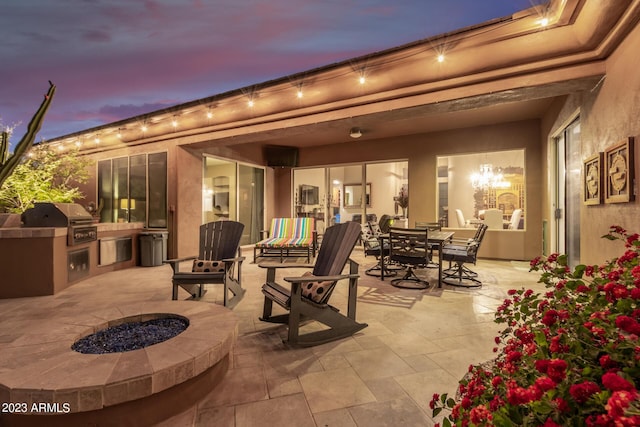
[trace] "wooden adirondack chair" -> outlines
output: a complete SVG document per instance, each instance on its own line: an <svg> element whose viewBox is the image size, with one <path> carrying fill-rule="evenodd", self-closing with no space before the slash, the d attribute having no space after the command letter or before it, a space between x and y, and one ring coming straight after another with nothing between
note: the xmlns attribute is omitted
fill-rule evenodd
<svg viewBox="0 0 640 427"><path fill-rule="evenodd" d="M288 324L288 342L293 345L306 346L316 345L347 337L369 326L355 321L357 296L358 264L349 257L360 235L361 225L352 221L327 228L314 265L304 264L261 264L260 266L267 269L266 283L262 286L262 291L265 296L263 314L260 320ZM328 303L330 297L337 282L343 279L348 279L349 286L347 315L342 314ZM313 269L312 274L306 273L298 277L285 277L284 280L290 284L289 289L275 282L277 268L308 267ZM313 319L329 327L329 329L299 335L300 322L307 319ZM288 310L288 314L272 316L273 301ZM349 274L342 273L347 262L349 262Z"/></svg>
<svg viewBox="0 0 640 427"><path fill-rule="evenodd" d="M241 285L241 266L245 258L240 256L240 241L244 227L242 223L234 221L225 220L208 223L200 226L200 239L199 256L195 256L164 261L170 264L173 270L172 280L173 288L172 300L176 300L178 296L178 287L181 287L191 294L191 298L195 299L203 296L205 292L204 284L224 284L224 305L229 308L234 307L243 297L246 291ZM193 260L191 271L182 273L179 269L181 263L188 260ZM229 291L234 295L229 299Z"/></svg>

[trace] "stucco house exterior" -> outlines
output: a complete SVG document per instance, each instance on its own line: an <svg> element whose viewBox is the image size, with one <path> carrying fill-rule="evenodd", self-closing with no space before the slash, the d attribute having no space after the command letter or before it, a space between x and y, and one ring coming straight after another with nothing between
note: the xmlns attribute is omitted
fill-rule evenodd
<svg viewBox="0 0 640 427"><path fill-rule="evenodd" d="M408 222L445 220L445 226L456 230L456 236L470 235L474 230L455 223L453 202L462 192L452 192L454 174L467 177L477 168L454 169L456 156L472 155L485 166L491 153L514 152L521 156L519 194L514 196L523 212L524 223L515 229L489 230L480 257L527 260L545 252L569 252L577 262L599 262L614 255L615 249L599 238L613 224L637 230L639 209L633 172L639 166L632 149L640 134L640 75L636 58L640 47L640 0L550 0L547 4L483 24L338 63L227 92L47 141L57 147L80 145L80 151L97 162L85 191L85 204L107 198L102 221L142 221L144 227L168 229L168 256L181 256L196 253L198 225L209 219L223 217L251 223L244 244L256 242L258 230L267 228L271 218L297 215L303 181L296 178L296 171L314 170L321 175L318 201L314 194L313 213L323 222L353 219L353 214L384 213L376 207L376 192L388 186L407 186L409 193ZM355 167L363 173L349 180L371 186L371 199L347 206L343 183L331 190L334 168ZM378 181L369 166L381 163L398 164L400 177L388 185ZM626 171L611 172L615 155L627 156ZM584 190L597 181L594 170L604 178L596 194ZM599 152L603 155L600 168L588 171ZM274 158L273 145L283 149L285 158ZM478 212L469 207L464 216L473 219ZM291 167L272 166L288 158ZM153 177L155 190L165 194L150 196ZM607 186L620 197L608 197ZM139 189L130 178L138 175ZM138 210L139 218L130 218Z"/></svg>

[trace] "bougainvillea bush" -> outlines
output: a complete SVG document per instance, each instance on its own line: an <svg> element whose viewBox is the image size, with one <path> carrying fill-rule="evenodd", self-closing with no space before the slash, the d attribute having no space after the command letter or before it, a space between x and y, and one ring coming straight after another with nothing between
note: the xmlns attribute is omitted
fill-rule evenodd
<svg viewBox="0 0 640 427"><path fill-rule="evenodd" d="M564 255L553 254L545 258L540 257L531 261L531 270L541 272L540 282L546 284L547 292L539 294L529 290L509 290L509 296L497 310L495 322L506 325L496 340L496 358L491 363L470 367L469 372L460 382L457 396L434 395L430 404L434 418L444 414L442 426L640 426L640 396L638 390L640 383L640 261L640 240L638 234L632 234L618 226L613 226L603 238L618 241L624 245L624 254L599 266L580 265L571 271Z"/></svg>

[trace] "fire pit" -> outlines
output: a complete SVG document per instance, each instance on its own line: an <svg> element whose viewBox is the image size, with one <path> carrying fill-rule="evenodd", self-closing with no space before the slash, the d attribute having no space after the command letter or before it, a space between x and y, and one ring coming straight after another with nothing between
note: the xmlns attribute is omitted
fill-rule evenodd
<svg viewBox="0 0 640 427"><path fill-rule="evenodd" d="M99 354L125 352L139 349L166 341L182 333L189 325L188 318L172 314L150 314L142 316L148 320L140 320L141 316L137 316L116 320L109 323L108 327L78 340L70 347L75 351L85 354Z"/></svg>
<svg viewBox="0 0 640 427"><path fill-rule="evenodd" d="M17 339L15 343L3 343L3 357L10 369L0 370L0 400L10 402L29 402L27 413L1 414L0 425L45 425L49 426L88 425L114 426L129 425L154 425L187 410L221 381L229 367L230 351L236 339L238 320L236 314L220 305L187 301L148 301L103 306L84 304L61 305L44 323L39 316L24 321L29 323L28 343ZM138 349L116 353L94 354L83 354L72 349L74 343L100 332L113 332L125 324L127 329L167 322L180 322L186 328L169 339ZM33 412L31 402L48 404L49 412ZM153 335L145 331L142 335Z"/></svg>

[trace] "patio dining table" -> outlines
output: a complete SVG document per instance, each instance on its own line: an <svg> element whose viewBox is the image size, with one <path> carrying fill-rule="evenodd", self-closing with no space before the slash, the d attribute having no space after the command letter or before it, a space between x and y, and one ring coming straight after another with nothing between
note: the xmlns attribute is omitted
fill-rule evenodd
<svg viewBox="0 0 640 427"><path fill-rule="evenodd" d="M438 245L438 288L442 288L442 250L445 242L452 239L454 232L450 231L429 231L427 237L428 243L433 243ZM380 256L380 264L381 272L380 279L384 281L385 273L385 256ZM389 240L390 236L389 233L383 233L378 236L380 243L380 247L384 247L384 241Z"/></svg>

